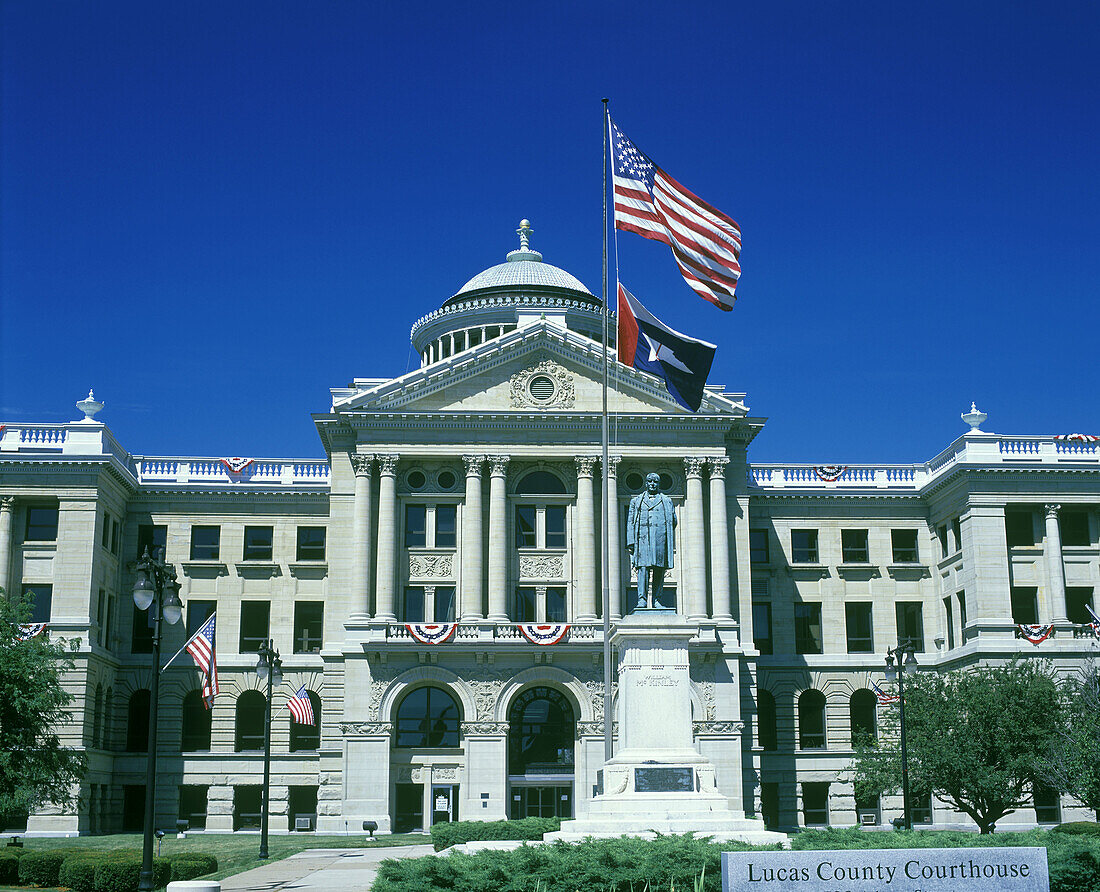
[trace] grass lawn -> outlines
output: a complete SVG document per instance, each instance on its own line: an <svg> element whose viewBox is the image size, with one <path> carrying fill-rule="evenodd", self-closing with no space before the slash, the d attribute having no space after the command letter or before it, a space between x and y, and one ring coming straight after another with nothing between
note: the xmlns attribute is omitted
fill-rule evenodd
<svg viewBox="0 0 1100 892"><path fill-rule="evenodd" d="M273 835L269 837L269 858L265 862L258 859L259 834L209 834L196 833L181 841L167 834L161 842L160 852L163 856L186 851L210 853L218 859L219 871L204 878L219 880L308 849L327 848L361 848L429 844L432 838L426 834L397 834L372 838L360 835L345 836L301 834ZM131 851L140 858L143 840L141 834L116 834L112 835L66 838L24 838L24 848L29 851L55 848L107 851ZM0 887L0 892L27 892L26 887Z"/></svg>

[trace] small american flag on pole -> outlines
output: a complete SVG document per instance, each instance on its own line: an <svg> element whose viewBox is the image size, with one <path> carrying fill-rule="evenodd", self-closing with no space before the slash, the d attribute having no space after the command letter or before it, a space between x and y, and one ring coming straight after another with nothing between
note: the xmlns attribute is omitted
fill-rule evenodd
<svg viewBox="0 0 1100 892"><path fill-rule="evenodd" d="M613 155L614 209L615 229L628 231L669 245L686 283L703 298L724 310L731 310L740 273L741 232L737 223L695 195L667 174L633 144L609 117Z"/></svg>
<svg viewBox="0 0 1100 892"><path fill-rule="evenodd" d="M296 694L288 700L287 706L295 722L307 725L315 725L315 719L311 701L304 684L298 690Z"/></svg>
<svg viewBox="0 0 1100 892"><path fill-rule="evenodd" d="M197 666L204 675L202 694L206 707L211 709L214 697L219 691L215 647L215 626L216 614L212 614L186 644L185 649L193 658Z"/></svg>
<svg viewBox="0 0 1100 892"><path fill-rule="evenodd" d="M888 705L899 702L900 698L899 695L888 693L882 689L872 681L871 687L876 697L878 705Z"/></svg>

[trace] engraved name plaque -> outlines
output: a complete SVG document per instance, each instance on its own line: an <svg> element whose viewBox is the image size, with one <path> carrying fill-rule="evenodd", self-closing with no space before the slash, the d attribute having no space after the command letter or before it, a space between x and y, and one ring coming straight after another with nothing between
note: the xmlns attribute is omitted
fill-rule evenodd
<svg viewBox="0 0 1100 892"><path fill-rule="evenodd" d="M695 788L693 768L688 767L635 767L635 792L693 792Z"/></svg>

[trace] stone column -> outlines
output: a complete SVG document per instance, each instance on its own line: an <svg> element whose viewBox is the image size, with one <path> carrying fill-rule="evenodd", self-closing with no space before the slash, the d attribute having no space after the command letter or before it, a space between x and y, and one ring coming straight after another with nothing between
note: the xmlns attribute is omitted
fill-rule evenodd
<svg viewBox="0 0 1100 892"><path fill-rule="evenodd" d="M8 496L0 499L0 587L10 597L11 536L14 505L15 501L14 497Z"/></svg>
<svg viewBox="0 0 1100 892"><path fill-rule="evenodd" d="M463 533L461 547L460 610L459 615L462 621L475 621L482 618L483 569L482 546L483 542L482 505L482 466L486 459L484 455L463 455L466 471L465 504L463 514Z"/></svg>
<svg viewBox="0 0 1100 892"><path fill-rule="evenodd" d="M370 568L370 550L373 455L354 454L349 457L355 474L353 514L352 549L352 572L351 593L355 609L366 615L370 616L370 597L369 590Z"/></svg>
<svg viewBox="0 0 1100 892"><path fill-rule="evenodd" d="M1045 506L1045 529L1046 533L1044 550L1047 570L1048 594L1054 622L1068 623L1066 600L1065 580L1058 515L1061 505L1049 504Z"/></svg>
<svg viewBox="0 0 1100 892"><path fill-rule="evenodd" d="M703 500L702 469L705 458L684 458L684 464L687 481L686 504L687 521L682 537L684 556L683 562L684 570L683 577L686 589L684 602L688 619L701 619L707 617L706 602L706 575L705 571L706 551Z"/></svg>
<svg viewBox="0 0 1100 892"><path fill-rule="evenodd" d="M614 620L622 617L621 545L620 540L620 520L617 487L617 469L621 460L621 456L608 456L608 489L605 516L608 544L609 614Z"/></svg>
<svg viewBox="0 0 1100 892"><path fill-rule="evenodd" d="M593 622L596 618L597 565L595 541L593 472L596 461L595 457L579 456L575 458L578 475L577 486L576 525L574 564L578 588L575 599L575 622Z"/></svg>
<svg viewBox="0 0 1100 892"><path fill-rule="evenodd" d="M726 457L716 457L708 459L710 482L710 499L712 607L712 616L717 619L731 620L729 544L727 506L725 479L725 470L730 460Z"/></svg>
<svg viewBox="0 0 1100 892"><path fill-rule="evenodd" d="M489 537L488 554L488 583L489 619L496 622L508 622L508 584L507 561L508 555L506 485L507 466L510 458L506 455L489 456L490 474Z"/></svg>
<svg viewBox="0 0 1100 892"><path fill-rule="evenodd" d="M383 620L396 620L395 608L395 592L397 533L396 515L397 511L396 484L396 472L399 456L395 454L377 455L379 466L379 502L376 601L375 618Z"/></svg>

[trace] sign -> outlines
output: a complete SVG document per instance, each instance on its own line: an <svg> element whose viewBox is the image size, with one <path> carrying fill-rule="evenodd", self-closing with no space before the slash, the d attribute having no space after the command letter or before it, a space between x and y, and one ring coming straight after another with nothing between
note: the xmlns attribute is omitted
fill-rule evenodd
<svg viewBox="0 0 1100 892"><path fill-rule="evenodd" d="M689 767L635 767L635 792L694 792L694 770Z"/></svg>
<svg viewBox="0 0 1100 892"><path fill-rule="evenodd" d="M723 852L722 857L722 892L780 892L952 892L1050 892L1046 849L1040 847L992 848L908 849L763 852Z"/></svg>
<svg viewBox="0 0 1100 892"><path fill-rule="evenodd" d="M435 801L435 811L440 812L446 812L449 808L449 803L448 798L444 795L437 795Z"/></svg>

